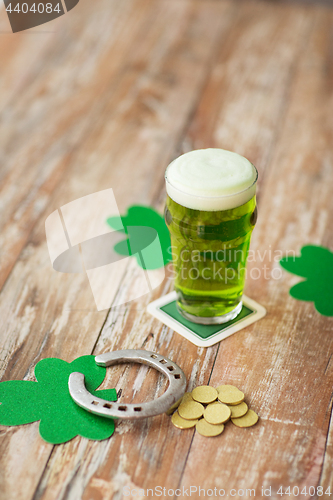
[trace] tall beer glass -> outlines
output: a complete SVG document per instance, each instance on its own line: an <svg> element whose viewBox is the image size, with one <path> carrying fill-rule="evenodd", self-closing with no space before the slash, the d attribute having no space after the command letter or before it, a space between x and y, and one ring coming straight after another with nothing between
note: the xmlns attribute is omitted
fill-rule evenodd
<svg viewBox="0 0 333 500"><path fill-rule="evenodd" d="M167 196L165 211L165 220L170 232L175 280L175 287L178 296L177 305L179 312L192 322L204 324L217 324L229 321L237 316L242 308L242 299L245 277L245 270L251 235L256 221L256 185L258 174L256 168L246 159L238 154L220 149L206 149L192 151L179 157L168 166L165 173Z"/></svg>

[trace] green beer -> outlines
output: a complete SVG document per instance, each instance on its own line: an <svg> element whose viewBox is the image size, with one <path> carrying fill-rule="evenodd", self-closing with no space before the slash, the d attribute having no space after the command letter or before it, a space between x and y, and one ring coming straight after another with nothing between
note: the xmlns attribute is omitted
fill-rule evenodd
<svg viewBox="0 0 333 500"><path fill-rule="evenodd" d="M251 235L256 221L256 205L255 192L257 177L257 172L254 166L244 158L234 153L218 149L196 150L181 156L169 165L166 172L167 199L165 210L165 220L170 232L175 280L175 286L178 296L177 306L182 315L194 322L205 324L223 323L236 317L242 309L242 299L245 277L245 270Z"/></svg>

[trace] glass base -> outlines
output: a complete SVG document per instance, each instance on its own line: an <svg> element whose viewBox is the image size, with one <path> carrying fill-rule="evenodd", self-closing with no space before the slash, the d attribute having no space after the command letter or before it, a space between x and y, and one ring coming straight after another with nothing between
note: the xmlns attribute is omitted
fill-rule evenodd
<svg viewBox="0 0 333 500"><path fill-rule="evenodd" d="M223 315L210 317L201 317L193 315L184 311L177 305L177 309L182 316L188 320L194 323L206 325L221 324L228 322L232 320L238 316L242 309L242 300L233 310Z"/></svg>

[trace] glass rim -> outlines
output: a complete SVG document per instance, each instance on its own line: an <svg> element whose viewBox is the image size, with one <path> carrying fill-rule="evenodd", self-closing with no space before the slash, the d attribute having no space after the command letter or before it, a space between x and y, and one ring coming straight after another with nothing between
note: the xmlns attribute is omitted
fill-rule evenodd
<svg viewBox="0 0 333 500"><path fill-rule="evenodd" d="M231 198L240 194L244 193L252 188L257 183L258 179L258 171L254 164L250 162L255 171L255 178L252 184L244 189L231 194L226 195L212 196L207 196L190 193L188 193L180 189L170 182L170 181L167 177L167 172L170 166L175 160L173 160L166 168L164 176L166 183L173 187L172 188L185 195L197 198L201 198L209 200L216 199L214 200L225 198Z"/></svg>

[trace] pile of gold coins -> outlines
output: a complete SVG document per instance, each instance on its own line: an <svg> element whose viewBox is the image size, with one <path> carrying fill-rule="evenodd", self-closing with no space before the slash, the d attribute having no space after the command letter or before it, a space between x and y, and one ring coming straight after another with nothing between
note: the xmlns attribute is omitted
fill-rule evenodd
<svg viewBox="0 0 333 500"><path fill-rule="evenodd" d="M222 433L224 429L224 424L229 420L238 427L250 427L256 424L258 420L258 416L253 410L249 409L247 405L244 401L244 393L234 386L230 385L222 385L216 388L209 386L197 386L191 393L187 393L168 410L167 414L172 416L171 420L174 426L181 429L187 429L195 426L198 433L204 436L216 436Z"/></svg>

